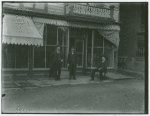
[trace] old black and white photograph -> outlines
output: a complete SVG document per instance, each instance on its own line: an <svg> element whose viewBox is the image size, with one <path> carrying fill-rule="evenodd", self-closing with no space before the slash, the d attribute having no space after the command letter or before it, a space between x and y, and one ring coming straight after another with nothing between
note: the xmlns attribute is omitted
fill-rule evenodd
<svg viewBox="0 0 150 116"><path fill-rule="evenodd" d="M79 1L1 1L2 8L1 17L1 114L100 114L148 114L148 41L148 2L129 2Z"/></svg>

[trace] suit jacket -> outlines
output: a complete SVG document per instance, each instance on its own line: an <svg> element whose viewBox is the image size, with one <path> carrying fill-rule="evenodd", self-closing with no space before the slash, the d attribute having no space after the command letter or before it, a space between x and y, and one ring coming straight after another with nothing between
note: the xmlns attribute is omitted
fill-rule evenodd
<svg viewBox="0 0 150 116"><path fill-rule="evenodd" d="M63 58L63 56L61 52L60 52L58 55L56 51L54 54L53 64L57 63L55 62L59 60L60 62ZM60 57L60 58L59 59L59 57Z"/></svg>
<svg viewBox="0 0 150 116"><path fill-rule="evenodd" d="M73 63L77 64L76 63L76 55L75 51L73 55L71 52L68 54L68 63L71 65Z"/></svg>
<svg viewBox="0 0 150 116"><path fill-rule="evenodd" d="M101 60L99 67L98 65L97 69L100 68L101 68L101 70L107 71L107 62L106 59L103 63Z"/></svg>

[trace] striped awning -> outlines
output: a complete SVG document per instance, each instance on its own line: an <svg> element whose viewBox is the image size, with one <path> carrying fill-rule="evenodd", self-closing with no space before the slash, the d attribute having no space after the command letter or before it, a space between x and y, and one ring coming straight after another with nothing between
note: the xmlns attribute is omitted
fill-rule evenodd
<svg viewBox="0 0 150 116"><path fill-rule="evenodd" d="M107 25L103 26L99 24L91 23L85 23L81 22L69 21L62 20L52 19L47 19L43 18L33 17L33 21L37 23L41 23L54 25L61 26L71 27L82 28L96 29L111 30L120 30L120 27L116 25Z"/></svg>
<svg viewBox="0 0 150 116"><path fill-rule="evenodd" d="M61 26L69 27L80 28L93 29L97 29L100 35L101 35L106 39L112 43L116 46L117 49L119 45L119 37L120 27L117 25L102 25L94 23L86 23L80 22L70 21L60 20L54 19L50 19L40 18L34 17L33 20L36 23L42 23L54 25Z"/></svg>
<svg viewBox="0 0 150 116"><path fill-rule="evenodd" d="M119 38L120 27L117 25L103 25L105 26L100 25L96 24L98 25L94 24L87 23L89 24L82 23L68 22L69 26L78 28L82 28L97 29L99 33L99 34L103 36L104 38L105 39L106 39L116 46L117 50L118 48L120 39Z"/></svg>
<svg viewBox="0 0 150 116"><path fill-rule="evenodd" d="M42 32L43 34L44 25L42 24L43 26L41 26L40 30L42 33L39 33L39 30L38 30L30 17L21 16L13 15L8 15L8 14L4 16L3 21L3 28L2 43L10 44L14 44L29 45L34 45L43 46L43 39Z"/></svg>
<svg viewBox="0 0 150 116"><path fill-rule="evenodd" d="M120 28L118 25L102 25L93 23L89 23L75 22L68 22L68 26L70 27L83 28L94 29L107 30L118 30L119 32Z"/></svg>
<svg viewBox="0 0 150 116"><path fill-rule="evenodd" d="M33 17L33 21L36 23L42 23L54 25L61 26L68 26L68 25L67 21L54 19L49 19L41 18Z"/></svg>
<svg viewBox="0 0 150 116"><path fill-rule="evenodd" d="M119 46L119 40L120 42L119 35L119 31L117 30L98 30L99 34L103 36L104 38L105 39L106 39L115 45L117 49Z"/></svg>
<svg viewBox="0 0 150 116"><path fill-rule="evenodd" d="M81 23L77 22L79 23L75 22L68 22L68 25L71 27L81 28L96 29L98 30L99 34L103 36L104 38L105 39L106 39L116 46L117 50L118 48L120 39L119 38L120 27L117 25L103 25L88 23L83 23L79 22Z"/></svg>

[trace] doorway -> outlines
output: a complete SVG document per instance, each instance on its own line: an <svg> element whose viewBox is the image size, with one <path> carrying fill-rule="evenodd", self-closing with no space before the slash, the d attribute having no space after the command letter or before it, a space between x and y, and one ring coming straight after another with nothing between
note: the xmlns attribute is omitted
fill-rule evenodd
<svg viewBox="0 0 150 116"><path fill-rule="evenodd" d="M83 61L84 63L84 39L70 38L69 47L70 49L73 45L75 48L75 49L77 60L77 68L83 68L83 63L84 65Z"/></svg>

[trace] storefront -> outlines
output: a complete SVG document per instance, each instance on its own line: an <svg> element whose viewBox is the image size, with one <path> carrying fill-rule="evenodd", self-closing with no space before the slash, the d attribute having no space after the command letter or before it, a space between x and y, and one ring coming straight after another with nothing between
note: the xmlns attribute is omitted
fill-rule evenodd
<svg viewBox="0 0 150 116"><path fill-rule="evenodd" d="M63 54L64 61L62 65L62 70L67 70L67 57L71 46L75 46L75 48L77 55L77 68L83 70L87 69L91 69L94 67L98 66L98 61L101 55L105 55L108 62L108 69L115 69L115 60L117 56L116 52L119 44L119 34L120 28L116 25L107 25L103 26L98 24L97 25L92 23L88 24L77 22L72 22L63 20L33 17L18 16L5 14L3 21L4 23L3 27L2 54L2 70L4 71L8 70L11 71L15 70L38 71L48 71L51 64L53 60L53 56L56 46L59 45Z"/></svg>
<svg viewBox="0 0 150 116"><path fill-rule="evenodd" d="M42 46L43 44L43 34L39 32L41 31L35 27L39 25L34 24L33 20L29 17L13 15L8 14L4 14L3 21L2 46L2 71L7 71L12 72L18 70L29 70L31 66L30 66L32 61L31 60L31 46ZM42 25L41 28L43 30L44 25Z"/></svg>

